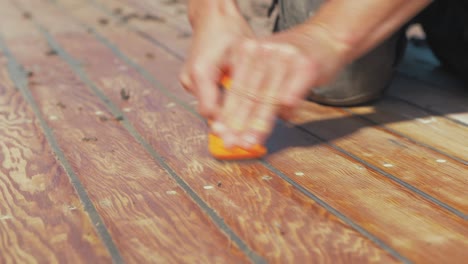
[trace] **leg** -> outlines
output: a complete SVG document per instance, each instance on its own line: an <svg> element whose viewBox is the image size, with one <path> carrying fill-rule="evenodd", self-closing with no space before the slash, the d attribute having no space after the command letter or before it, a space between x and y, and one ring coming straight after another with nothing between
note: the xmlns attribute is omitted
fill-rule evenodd
<svg viewBox="0 0 468 264"><path fill-rule="evenodd" d="M393 75L395 67L403 52L406 40L402 31L392 36L380 45L345 68L333 82L326 86L314 88L310 94L309 99L319 103L331 105L345 106L359 104L367 102L379 98L387 87ZM304 21L314 14L325 0L306 0L284 1L279 0L279 17L274 30L278 31L287 29Z"/></svg>
<svg viewBox="0 0 468 264"><path fill-rule="evenodd" d="M446 0L442 1L436 1L416 17L416 21L421 23L426 33L428 43L436 57L440 60L443 66L458 76L468 84L468 2L465 0Z"/></svg>

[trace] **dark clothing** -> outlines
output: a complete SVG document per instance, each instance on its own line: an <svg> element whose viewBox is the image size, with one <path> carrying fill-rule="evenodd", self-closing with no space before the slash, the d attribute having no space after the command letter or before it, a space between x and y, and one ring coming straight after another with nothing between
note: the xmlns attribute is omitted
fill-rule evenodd
<svg viewBox="0 0 468 264"><path fill-rule="evenodd" d="M425 31L427 36L427 40L433 52L436 56L447 69L460 77L468 85L468 0L444 0L435 2L415 17L414 21L420 23Z"/></svg>
<svg viewBox="0 0 468 264"><path fill-rule="evenodd" d="M344 106L364 103L380 97L389 84L397 64L405 49L406 37L405 33L407 25L420 22L427 35L427 41L436 56L446 68L458 76L468 84L468 0L442 0L434 2L419 14L401 29L378 46L353 62L344 69L331 84L321 87L315 87L311 90L310 99L319 103ZM313 15L326 0L275 0L279 8L279 16L275 24L275 31L284 30L303 22Z"/></svg>

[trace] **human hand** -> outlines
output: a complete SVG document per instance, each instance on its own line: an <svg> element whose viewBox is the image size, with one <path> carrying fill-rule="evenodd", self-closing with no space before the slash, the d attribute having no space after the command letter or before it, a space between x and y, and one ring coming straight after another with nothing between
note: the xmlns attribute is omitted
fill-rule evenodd
<svg viewBox="0 0 468 264"><path fill-rule="evenodd" d="M345 63L345 47L339 43L335 43L335 39L329 36L327 31L319 26L312 30L310 25L306 32L299 28L259 39L249 38L242 39L232 47L227 55L227 62L232 80L232 88L225 94L222 110L216 117L215 121L212 125L213 132L222 138L226 148L240 146L247 149L258 144L262 144L271 133L276 119L279 115L287 119L312 87L324 84L331 80Z"/></svg>
<svg viewBox="0 0 468 264"><path fill-rule="evenodd" d="M193 25L194 34L188 57L182 69L179 79L184 88L196 96L199 100L199 111L201 115L208 119L214 119L221 106L221 99L218 84L222 74L226 69L226 55L228 50L237 43L241 42L245 39L255 36L252 30L240 13L236 12L222 14L213 12L206 16L198 16L196 25Z"/></svg>

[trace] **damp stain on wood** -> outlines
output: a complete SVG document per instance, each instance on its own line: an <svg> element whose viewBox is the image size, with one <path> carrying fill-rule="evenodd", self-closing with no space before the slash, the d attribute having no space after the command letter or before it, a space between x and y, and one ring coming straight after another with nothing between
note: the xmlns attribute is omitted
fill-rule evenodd
<svg viewBox="0 0 468 264"><path fill-rule="evenodd" d="M150 52L147 52L145 55L145 56L147 59L151 59L151 60L155 58L154 54Z"/></svg>
<svg viewBox="0 0 468 264"><path fill-rule="evenodd" d="M161 22L165 22L167 21L163 18L153 14L148 14L150 13L146 14L142 17L142 20L147 21Z"/></svg>
<svg viewBox="0 0 468 264"><path fill-rule="evenodd" d="M31 13L26 11L25 13L24 11L22 15L24 19L26 19L30 20L32 18L32 14Z"/></svg>
<svg viewBox="0 0 468 264"><path fill-rule="evenodd" d="M88 137L83 137L82 140L84 142L94 142L98 141L97 137L87 136Z"/></svg>
<svg viewBox="0 0 468 264"><path fill-rule="evenodd" d="M165 18L153 14L147 13L142 15L137 13L131 13L124 15L120 18L120 22L123 23L128 23L132 20L149 21L157 22L162 23L166 22Z"/></svg>
<svg viewBox="0 0 468 264"><path fill-rule="evenodd" d="M130 95L129 91L128 91L124 88L123 87L120 91L120 93L121 99L126 101L130 99Z"/></svg>
<svg viewBox="0 0 468 264"><path fill-rule="evenodd" d="M57 102L56 106L62 109L66 109L66 105L61 102Z"/></svg>
<svg viewBox="0 0 468 264"><path fill-rule="evenodd" d="M191 37L192 34L189 32L182 32L178 34L177 37L180 38L187 38Z"/></svg>
<svg viewBox="0 0 468 264"><path fill-rule="evenodd" d="M123 12L122 8L118 7L116 7L115 9L114 7L113 13L116 15L121 15Z"/></svg>
<svg viewBox="0 0 468 264"><path fill-rule="evenodd" d="M56 50L52 49L48 50L45 54L48 56L56 56L58 54Z"/></svg>
<svg viewBox="0 0 468 264"><path fill-rule="evenodd" d="M105 122L109 120L108 117L104 116L100 115L102 116L99 116L99 120L103 122Z"/></svg>
<svg viewBox="0 0 468 264"><path fill-rule="evenodd" d="M98 21L99 24L102 25L107 25L109 22L109 20L105 18L99 18Z"/></svg>

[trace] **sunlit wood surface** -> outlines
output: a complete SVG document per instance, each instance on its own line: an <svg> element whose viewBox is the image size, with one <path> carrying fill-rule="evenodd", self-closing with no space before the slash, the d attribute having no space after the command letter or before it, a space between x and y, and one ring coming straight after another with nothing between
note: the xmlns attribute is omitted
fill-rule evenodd
<svg viewBox="0 0 468 264"><path fill-rule="evenodd" d="M326 107L309 102L303 104L291 127L279 122L268 144L271 153L263 160L240 162L215 161L207 151L207 125L197 112L197 101L179 85L177 77L191 38L184 0L1 0L0 5L0 263L343 263L468 263L468 89L440 69L427 48L409 45L407 55L384 98L370 105L347 108Z"/></svg>

